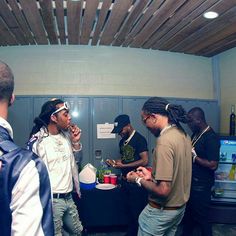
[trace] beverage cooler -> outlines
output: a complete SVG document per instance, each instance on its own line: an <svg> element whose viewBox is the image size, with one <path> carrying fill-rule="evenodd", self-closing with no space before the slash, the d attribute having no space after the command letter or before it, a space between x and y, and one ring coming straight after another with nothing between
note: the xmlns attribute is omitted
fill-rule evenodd
<svg viewBox="0 0 236 236"><path fill-rule="evenodd" d="M220 158L218 168L215 172L215 184L212 190L212 201L210 215L210 220L215 223L234 224L236 223L236 163L236 136L220 136L221 147L220 148Z"/></svg>

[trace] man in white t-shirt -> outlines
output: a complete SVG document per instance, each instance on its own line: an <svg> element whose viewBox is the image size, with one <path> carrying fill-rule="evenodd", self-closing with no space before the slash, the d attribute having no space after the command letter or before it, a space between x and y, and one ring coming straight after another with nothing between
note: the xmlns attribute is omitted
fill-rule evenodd
<svg viewBox="0 0 236 236"><path fill-rule="evenodd" d="M81 130L75 125L71 125L71 117L69 113L69 109L67 103L59 99L53 99L46 102L42 107L40 115L34 119L35 125L32 130L31 134L32 138L29 142L28 146L42 158L48 169L53 195L53 211L55 236L61 236L63 227L70 235L81 235L83 228L78 213L77 208L72 198L72 192L74 189L77 193L78 197L80 197L80 193L77 166L75 160L74 153L81 151L82 146L80 142Z"/></svg>

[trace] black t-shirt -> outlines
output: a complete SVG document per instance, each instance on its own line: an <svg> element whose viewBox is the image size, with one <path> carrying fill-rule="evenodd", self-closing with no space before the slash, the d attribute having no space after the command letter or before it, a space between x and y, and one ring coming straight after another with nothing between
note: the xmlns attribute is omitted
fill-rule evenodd
<svg viewBox="0 0 236 236"><path fill-rule="evenodd" d="M131 163L133 162L141 159L139 154L145 151L148 151L146 138L136 131L134 135L131 139L127 145L125 145L125 138L121 139L119 144L120 148L121 159L123 164ZM127 173L135 169L136 168L124 168L122 169L121 169L123 177L124 175L125 177Z"/></svg>
<svg viewBox="0 0 236 236"><path fill-rule="evenodd" d="M219 139L218 135L210 128L207 132L204 133L194 146L195 148L196 153L199 158L205 159L209 161L219 161L220 140ZM192 173L192 177L198 179L196 180L205 183L209 183L211 186L214 182L214 170L212 170L206 167L204 167L199 164L195 162L193 165Z"/></svg>

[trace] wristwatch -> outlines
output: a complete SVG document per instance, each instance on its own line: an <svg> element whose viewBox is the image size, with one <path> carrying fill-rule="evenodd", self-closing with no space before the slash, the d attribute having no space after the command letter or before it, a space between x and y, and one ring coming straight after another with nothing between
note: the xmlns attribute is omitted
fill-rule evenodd
<svg viewBox="0 0 236 236"><path fill-rule="evenodd" d="M144 178L138 177L135 178L135 182L140 188L141 186L141 180Z"/></svg>

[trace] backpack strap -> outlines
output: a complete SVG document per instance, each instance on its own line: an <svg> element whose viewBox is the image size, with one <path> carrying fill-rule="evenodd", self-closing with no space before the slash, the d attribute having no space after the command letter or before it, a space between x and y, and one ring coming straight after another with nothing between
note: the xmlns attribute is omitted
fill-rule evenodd
<svg viewBox="0 0 236 236"><path fill-rule="evenodd" d="M19 148L13 141L9 134L7 130L1 126L0 127L0 148L4 153L8 153Z"/></svg>
<svg viewBox="0 0 236 236"><path fill-rule="evenodd" d="M8 153L13 151L19 148L16 144L9 140L3 140L5 141L1 141L0 144L0 148L4 153Z"/></svg>

